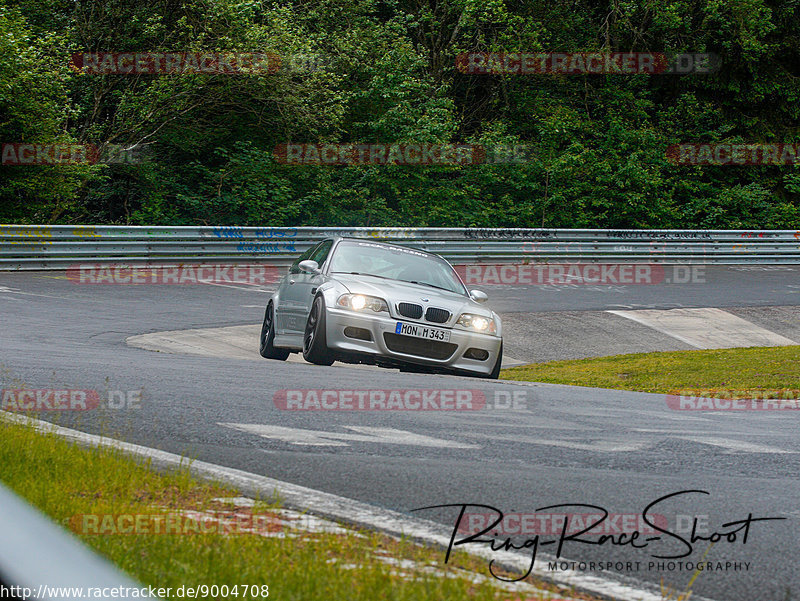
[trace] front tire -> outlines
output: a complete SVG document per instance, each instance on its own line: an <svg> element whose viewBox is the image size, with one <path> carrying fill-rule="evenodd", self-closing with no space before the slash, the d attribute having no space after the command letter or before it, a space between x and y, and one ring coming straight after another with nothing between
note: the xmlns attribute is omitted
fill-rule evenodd
<svg viewBox="0 0 800 601"><path fill-rule="evenodd" d="M289 355L289 351L284 349L275 348L273 345L275 333L274 307L271 301L267 306L260 336L260 355L265 358L279 360L283 361L287 359Z"/></svg>
<svg viewBox="0 0 800 601"><path fill-rule="evenodd" d="M325 303L322 296L317 296L314 300L306 325L303 341L303 356L305 360L311 363L321 365L331 365L334 361L334 357L327 347L326 336L326 316Z"/></svg>

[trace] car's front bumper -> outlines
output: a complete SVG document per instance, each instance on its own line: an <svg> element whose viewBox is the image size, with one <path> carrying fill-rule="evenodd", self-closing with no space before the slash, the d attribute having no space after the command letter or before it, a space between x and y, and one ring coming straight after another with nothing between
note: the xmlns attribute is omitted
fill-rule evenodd
<svg viewBox="0 0 800 601"><path fill-rule="evenodd" d="M328 307L326 319L327 346L335 353L378 360L382 358L398 364L413 364L455 371L467 371L488 375L493 370L502 342L500 337L454 328L444 328L440 325L399 318L393 318L385 313L366 313ZM399 336L394 332L399 321L450 330L450 341L446 343L407 336ZM487 352L486 358L482 360L465 356L471 348ZM369 341L353 335L364 336L364 331L369 333Z"/></svg>

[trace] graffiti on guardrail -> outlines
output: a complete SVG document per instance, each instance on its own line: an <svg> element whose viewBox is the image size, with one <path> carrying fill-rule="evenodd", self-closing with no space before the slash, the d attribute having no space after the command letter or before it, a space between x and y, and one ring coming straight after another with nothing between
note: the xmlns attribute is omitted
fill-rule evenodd
<svg viewBox="0 0 800 601"><path fill-rule="evenodd" d="M297 232L296 228L270 228L268 229L257 229L254 233L255 238L260 239L285 238L297 237Z"/></svg>
<svg viewBox="0 0 800 601"><path fill-rule="evenodd" d="M634 239L647 240L675 240L712 239L711 233L703 231L662 232L640 231L608 231L604 233L606 238Z"/></svg>
<svg viewBox="0 0 800 601"><path fill-rule="evenodd" d="M96 238L101 236L96 229L90 228L75 228L71 231L71 235L78 237L87 237Z"/></svg>
<svg viewBox="0 0 800 601"><path fill-rule="evenodd" d="M295 247L294 243L239 243L236 249L238 252L258 254L261 253L293 253L298 252Z"/></svg>
<svg viewBox="0 0 800 601"><path fill-rule="evenodd" d="M385 228L369 230L363 234L366 237L376 239L414 239L419 237L420 231L415 229ZM359 232L347 232L342 235L351 236L355 233L361 233Z"/></svg>
<svg viewBox="0 0 800 601"><path fill-rule="evenodd" d="M220 239L243 239L252 237L258 239L294 238L298 233L296 228L264 228L256 229L251 235L246 233L244 228L237 226L221 226L213 228L212 232L214 236Z"/></svg>
<svg viewBox="0 0 800 601"><path fill-rule="evenodd" d="M243 229L241 227L229 226L224 226L220 227L214 227L213 230L214 235L219 238L230 239L230 238L239 239L244 237Z"/></svg>
<svg viewBox="0 0 800 601"><path fill-rule="evenodd" d="M51 230L44 228L21 228L17 229L12 229L4 231L0 230L4 238L21 238L21 240L8 240L9 244L41 245L52 244L52 235Z"/></svg>
<svg viewBox="0 0 800 601"><path fill-rule="evenodd" d="M740 235L741 238L777 238L781 235L776 232L742 232Z"/></svg>
<svg viewBox="0 0 800 601"><path fill-rule="evenodd" d="M464 237L470 239L504 239L527 238L557 238L558 232L554 230L507 229L466 229L464 232Z"/></svg>

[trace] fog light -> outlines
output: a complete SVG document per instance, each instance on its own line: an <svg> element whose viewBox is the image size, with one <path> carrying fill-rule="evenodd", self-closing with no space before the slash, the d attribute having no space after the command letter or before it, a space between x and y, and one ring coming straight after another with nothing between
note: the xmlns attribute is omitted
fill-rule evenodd
<svg viewBox="0 0 800 601"><path fill-rule="evenodd" d="M470 348L464 353L464 357L471 359L482 361L486 360L489 355L488 351L481 349L474 348Z"/></svg>
<svg viewBox="0 0 800 601"><path fill-rule="evenodd" d="M372 336L370 331L367 329L349 326L344 328L344 335L350 338L363 340L368 341L372 341Z"/></svg>

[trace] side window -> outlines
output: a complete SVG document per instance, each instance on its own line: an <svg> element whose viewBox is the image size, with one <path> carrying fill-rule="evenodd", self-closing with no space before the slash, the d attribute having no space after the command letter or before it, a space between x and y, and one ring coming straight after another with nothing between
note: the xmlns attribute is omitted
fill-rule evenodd
<svg viewBox="0 0 800 601"><path fill-rule="evenodd" d="M315 260L321 267L326 259L332 246L333 242L332 240L326 240L305 251L301 256L297 258L291 266L289 273L296 274L300 273L299 266L298 268L299 263L305 260Z"/></svg>
<svg viewBox="0 0 800 601"><path fill-rule="evenodd" d="M326 240L316 247L311 256L310 259L316 262L321 267L327 258L331 249L333 242L332 240Z"/></svg>
<svg viewBox="0 0 800 601"><path fill-rule="evenodd" d="M310 259L313 253L319 248L321 244L315 246L310 248L301 254L292 264L290 268L289 273L295 274L300 273L299 267L298 266L300 262Z"/></svg>

